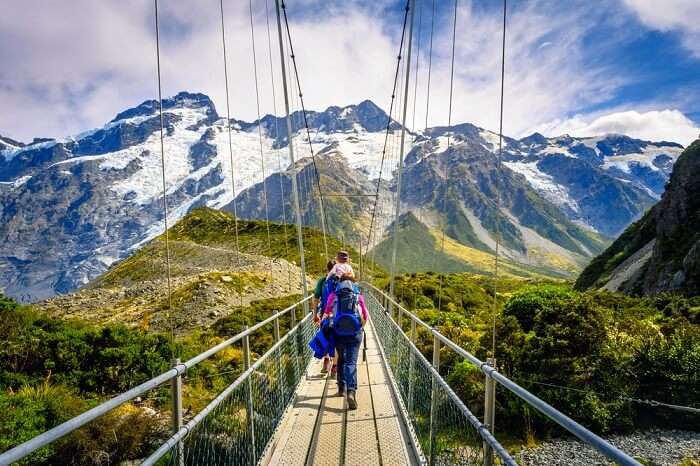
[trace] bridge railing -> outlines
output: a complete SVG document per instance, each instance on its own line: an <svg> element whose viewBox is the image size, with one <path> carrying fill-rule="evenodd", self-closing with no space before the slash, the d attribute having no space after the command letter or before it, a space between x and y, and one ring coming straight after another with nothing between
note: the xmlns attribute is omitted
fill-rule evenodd
<svg viewBox="0 0 700 466"><path fill-rule="evenodd" d="M642 466L639 462L503 375L488 363L480 360L429 325L374 285L363 282L366 300L383 350L399 389L403 405L429 464L493 464L493 456L505 464L517 464L494 437L494 428L496 385L501 386L581 440L595 449L607 458L622 466ZM485 376L485 391L484 422L480 422L464 404L440 375L440 346L448 348L480 370ZM430 364L416 346L418 327L433 337L433 360ZM405 317L411 323L408 333L403 329L402 321ZM479 446L478 437L484 442Z"/></svg>
<svg viewBox="0 0 700 466"><path fill-rule="evenodd" d="M185 362L175 361L172 369L137 386L1 454L0 465L11 464L68 435L129 401L142 396L166 384L170 385L172 436L155 447L155 451L146 459L144 464L255 464L262 455L287 407L291 401L311 358L311 353L307 344L313 336L314 327L311 321L311 314L307 312L297 322L297 309L306 306L311 297L309 296ZM244 371L201 411L186 423L183 417L183 377L187 370L239 342L243 349ZM273 327L274 345L255 361L251 361L250 336L269 325ZM280 320L289 314L290 330L280 336Z"/></svg>

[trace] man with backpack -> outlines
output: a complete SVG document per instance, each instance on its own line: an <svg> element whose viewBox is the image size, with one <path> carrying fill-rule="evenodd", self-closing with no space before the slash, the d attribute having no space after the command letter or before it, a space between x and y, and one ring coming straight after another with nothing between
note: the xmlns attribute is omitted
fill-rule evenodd
<svg viewBox="0 0 700 466"><path fill-rule="evenodd" d="M338 391L336 396L347 396L348 408L352 410L358 408L355 395L357 388L357 362L359 350L363 336L363 328L368 319L368 314L363 297L355 283L352 275L346 274L339 278L332 293L328 297L325 308L324 319L328 319L333 331L337 360L337 379Z"/></svg>
<svg viewBox="0 0 700 466"><path fill-rule="evenodd" d="M337 282L334 275L330 280L325 274L317 280L314 293L314 308L316 311L314 315L314 323L319 326L323 315L328 297L334 288ZM333 364L334 354L327 354L324 358L321 374L326 374L329 370L331 371L336 368ZM330 273L336 263L336 262L332 260L327 262L327 273Z"/></svg>

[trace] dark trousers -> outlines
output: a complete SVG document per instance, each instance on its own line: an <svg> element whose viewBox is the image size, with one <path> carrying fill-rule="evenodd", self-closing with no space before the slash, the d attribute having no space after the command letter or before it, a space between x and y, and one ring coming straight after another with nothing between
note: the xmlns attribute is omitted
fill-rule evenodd
<svg viewBox="0 0 700 466"><path fill-rule="evenodd" d="M339 390L346 389L349 391L356 391L357 387L357 362L360 345L360 341L353 340L353 341L336 342L336 354L338 355L337 370L337 382Z"/></svg>

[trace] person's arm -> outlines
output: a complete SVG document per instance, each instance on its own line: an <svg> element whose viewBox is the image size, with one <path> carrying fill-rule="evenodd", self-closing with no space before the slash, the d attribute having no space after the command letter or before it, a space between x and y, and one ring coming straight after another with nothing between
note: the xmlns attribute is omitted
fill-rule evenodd
<svg viewBox="0 0 700 466"><path fill-rule="evenodd" d="M322 277L317 280L314 292L314 295L312 303L313 315L313 321L316 323L320 322L320 318L317 311L322 294L323 284L325 280L325 277Z"/></svg>
<svg viewBox="0 0 700 466"><path fill-rule="evenodd" d="M324 317L328 316L332 313L333 309L333 303L335 299L335 292L331 292L329 295L325 304Z"/></svg>
<svg viewBox="0 0 700 466"><path fill-rule="evenodd" d="M368 320L369 317L367 309L365 303L363 295L359 295L358 303L360 307L361 312L362 324L364 326Z"/></svg>

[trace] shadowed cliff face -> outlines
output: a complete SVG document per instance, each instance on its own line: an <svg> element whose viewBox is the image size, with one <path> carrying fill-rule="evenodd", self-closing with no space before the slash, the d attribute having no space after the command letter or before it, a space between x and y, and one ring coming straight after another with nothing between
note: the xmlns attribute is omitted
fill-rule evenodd
<svg viewBox="0 0 700 466"><path fill-rule="evenodd" d="M680 292L687 295L697 295L700 291L700 139L686 149L678 159L662 199L639 221L632 225L600 256L582 273L576 285L581 289L606 286L628 292L651 295L666 291Z"/></svg>

